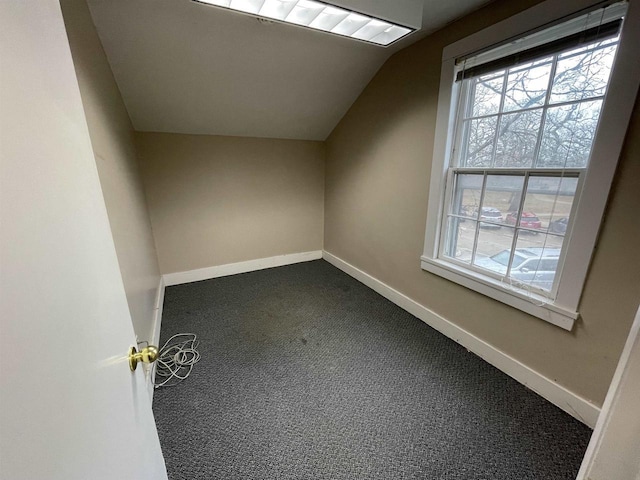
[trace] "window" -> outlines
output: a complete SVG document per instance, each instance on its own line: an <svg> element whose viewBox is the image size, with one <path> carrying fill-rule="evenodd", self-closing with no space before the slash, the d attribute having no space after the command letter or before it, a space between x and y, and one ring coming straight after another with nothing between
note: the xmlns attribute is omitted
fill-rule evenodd
<svg viewBox="0 0 640 480"><path fill-rule="evenodd" d="M550 230L553 222L570 218L580 178L585 174L601 109L617 48L619 20L613 29L604 29L612 37L584 43L577 47L560 47L557 53L531 61L473 76L461 69L458 76L463 79L460 88L453 156L450 172L451 197L447 203L440 256L470 269L543 295L552 294L557 283L555 273L547 269L542 282L536 273L538 260L527 261L528 274L524 276L512 258L522 251L540 258L552 255L559 259L567 231ZM492 257L497 254L505 261L496 262Z"/></svg>
<svg viewBox="0 0 640 480"><path fill-rule="evenodd" d="M621 38L628 37L620 34L627 3L621 2L552 22L545 28L534 25L506 43L489 43L482 50L449 57L445 48L438 115L439 142L435 145L423 268L571 330L577 315L578 302L601 217L590 218L583 205L595 201L602 212L607 195L596 198L607 178L593 178L592 171L607 169L611 178L620 151L623 134L609 158L602 158L602 144L611 143L602 131L615 125L598 128L607 112L604 105L625 92L609 92ZM502 24L448 49L453 51L490 41L526 17L520 16ZM620 83L634 95L639 72L625 73ZM525 13L529 24L543 18L548 1ZM609 109L609 119L626 131L630 109L621 118ZM585 265L576 264L578 258L588 259Z"/></svg>

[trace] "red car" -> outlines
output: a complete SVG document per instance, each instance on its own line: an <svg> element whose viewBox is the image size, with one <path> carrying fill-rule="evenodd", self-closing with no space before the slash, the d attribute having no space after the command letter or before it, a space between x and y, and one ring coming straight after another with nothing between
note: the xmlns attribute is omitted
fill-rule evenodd
<svg viewBox="0 0 640 480"><path fill-rule="evenodd" d="M520 221L519 226L521 227L535 229L541 229L542 225L541 221L537 215L531 212L523 212ZM517 225L517 212L512 212L507 214L505 220L507 224L512 225Z"/></svg>

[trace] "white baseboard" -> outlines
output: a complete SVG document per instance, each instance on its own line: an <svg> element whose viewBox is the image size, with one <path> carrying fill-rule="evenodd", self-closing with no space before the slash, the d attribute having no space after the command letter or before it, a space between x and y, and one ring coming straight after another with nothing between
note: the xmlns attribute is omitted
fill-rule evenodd
<svg viewBox="0 0 640 480"><path fill-rule="evenodd" d="M165 274L163 276L165 286L177 285L187 283L221 277L270 268L321 259L323 251L314 251L270 257L217 266L204 268L188 271Z"/></svg>
<svg viewBox="0 0 640 480"><path fill-rule="evenodd" d="M372 289L449 338L455 341L497 368L513 378L593 429L600 413L599 407L546 377L463 329L363 271L328 252L324 251L323 258L330 263Z"/></svg>
<svg viewBox="0 0 640 480"><path fill-rule="evenodd" d="M157 290L154 306L154 315L151 336L149 343L160 348L159 344L160 340L161 324L164 300L165 288L165 283L163 278L161 275L160 278ZM153 402L154 383L155 377L155 368L151 368L148 372L147 379L150 398Z"/></svg>

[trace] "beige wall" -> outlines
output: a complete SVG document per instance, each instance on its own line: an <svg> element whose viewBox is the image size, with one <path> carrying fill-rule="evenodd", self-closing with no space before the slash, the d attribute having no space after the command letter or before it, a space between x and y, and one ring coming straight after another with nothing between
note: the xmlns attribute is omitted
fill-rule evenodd
<svg viewBox="0 0 640 480"><path fill-rule="evenodd" d="M156 294L160 278L151 226L137 163L132 126L93 23L85 0L61 0L62 9L99 175L124 286L135 331L141 341L151 339Z"/></svg>
<svg viewBox="0 0 640 480"><path fill-rule="evenodd" d="M233 137L148 133L136 133L136 139L162 273L171 273L267 257L322 249L323 230L324 146L321 142Z"/></svg>
<svg viewBox="0 0 640 480"><path fill-rule="evenodd" d="M420 267L424 237L441 59L443 47L538 2L497 1L391 57L377 74L327 140L325 204L325 250L361 269L581 396L600 404L604 398L638 304L640 289L640 249L636 246L640 235L637 207L640 203L640 113L636 109L600 240L579 310L583 318L571 333L424 271Z"/></svg>

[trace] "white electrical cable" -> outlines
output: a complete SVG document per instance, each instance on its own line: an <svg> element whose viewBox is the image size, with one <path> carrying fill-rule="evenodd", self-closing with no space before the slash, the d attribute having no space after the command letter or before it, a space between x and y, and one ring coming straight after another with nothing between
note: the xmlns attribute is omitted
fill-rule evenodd
<svg viewBox="0 0 640 480"><path fill-rule="evenodd" d="M154 388L174 386L181 382L189 376L194 366L200 359L200 354L197 349L198 343L196 335L191 333L181 333L172 336L161 348L157 359L155 365L156 370L154 384ZM179 337L186 337L188 338L171 344L172 341Z"/></svg>

